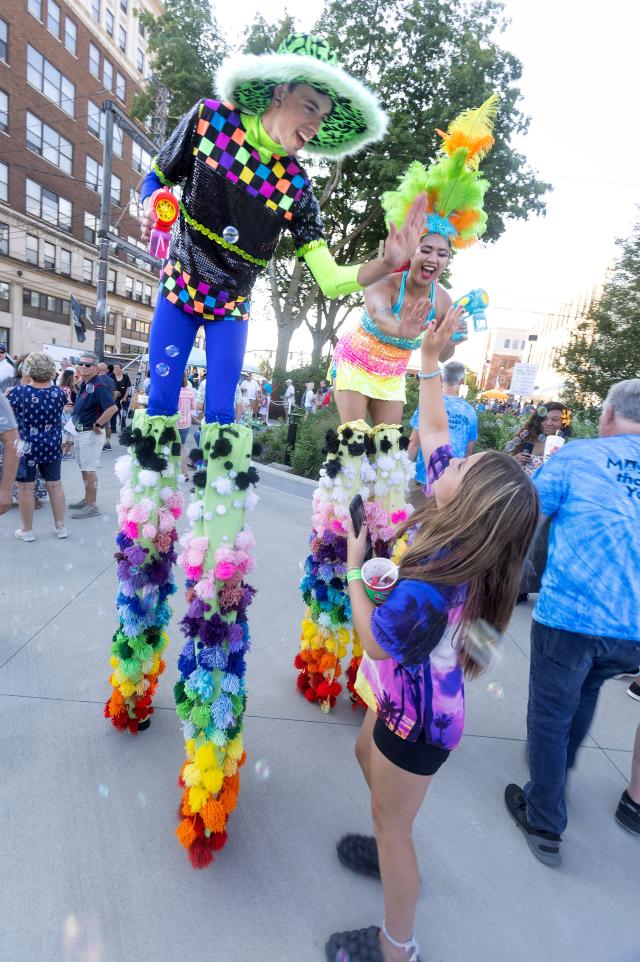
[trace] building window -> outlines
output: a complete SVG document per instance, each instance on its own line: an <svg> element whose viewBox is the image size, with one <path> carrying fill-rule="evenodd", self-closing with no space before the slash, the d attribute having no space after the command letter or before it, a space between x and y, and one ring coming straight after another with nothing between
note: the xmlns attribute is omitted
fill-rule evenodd
<svg viewBox="0 0 640 962"><path fill-rule="evenodd" d="M68 300L23 288L23 314L29 316L67 325L69 320L70 303Z"/></svg>
<svg viewBox="0 0 640 962"><path fill-rule="evenodd" d="M126 97L126 83L125 78L121 73L116 73L116 94L121 101L125 103Z"/></svg>
<svg viewBox="0 0 640 962"><path fill-rule="evenodd" d="M107 9L105 15L105 28L108 36L113 37L114 33L114 15L111 10Z"/></svg>
<svg viewBox="0 0 640 962"><path fill-rule="evenodd" d="M0 201L8 202L8 183L9 169L7 163L0 162Z"/></svg>
<svg viewBox="0 0 640 962"><path fill-rule="evenodd" d="M64 39L64 44L67 50L75 56L77 55L77 27L74 21L70 17L66 16L65 18Z"/></svg>
<svg viewBox="0 0 640 962"><path fill-rule="evenodd" d="M141 302L143 295L143 285L141 281L137 280L135 282L135 288L134 299Z"/></svg>
<svg viewBox="0 0 640 962"><path fill-rule="evenodd" d="M0 223L0 255L5 256L9 256L9 225L4 223Z"/></svg>
<svg viewBox="0 0 640 962"><path fill-rule="evenodd" d="M144 294L143 299L144 303L150 305L152 297L152 289L150 284L144 284Z"/></svg>
<svg viewBox="0 0 640 962"><path fill-rule="evenodd" d="M132 148L132 166L137 172L146 174L151 168L153 156L140 145L134 141Z"/></svg>
<svg viewBox="0 0 640 962"><path fill-rule="evenodd" d="M125 28L121 25L119 25L118 32L118 42L119 46L122 51L126 51L126 41L127 37Z"/></svg>
<svg viewBox="0 0 640 962"><path fill-rule="evenodd" d="M102 166L93 158L87 155L86 159L85 170L85 184L91 189L97 192L101 191L102 173Z"/></svg>
<svg viewBox="0 0 640 962"><path fill-rule="evenodd" d="M138 31L141 38L144 38L146 35L146 29L143 23L139 20L138 21Z"/></svg>
<svg viewBox="0 0 640 962"><path fill-rule="evenodd" d="M72 206L71 202L59 196L50 190L27 178L26 183L26 209L27 213L40 218L48 223L67 231L71 231Z"/></svg>
<svg viewBox="0 0 640 962"><path fill-rule="evenodd" d="M41 0L28 0L28 11L38 19L42 21L42 4Z"/></svg>
<svg viewBox="0 0 640 962"><path fill-rule="evenodd" d="M8 94L4 91L0 89L0 131L7 132L8 130L8 111L9 103Z"/></svg>
<svg viewBox="0 0 640 962"><path fill-rule="evenodd" d="M34 115L27 111L26 118L26 144L28 148L39 154L46 160L53 164L65 173L72 175L72 157L73 149L72 144L50 127L42 122Z"/></svg>
<svg viewBox="0 0 640 962"><path fill-rule="evenodd" d="M130 215L134 218L139 219L141 215L141 207L140 196L136 190L132 187L130 188L129 211Z"/></svg>
<svg viewBox="0 0 640 962"><path fill-rule="evenodd" d="M100 74L100 49L91 42L89 45L89 69L92 75L99 78Z"/></svg>
<svg viewBox="0 0 640 962"><path fill-rule="evenodd" d="M44 247L43 262L45 269L55 271L56 253L56 249L54 244L44 241Z"/></svg>
<svg viewBox="0 0 640 962"><path fill-rule="evenodd" d="M113 152L122 158L124 151L124 135L122 129L118 126L114 124L113 129Z"/></svg>
<svg viewBox="0 0 640 962"><path fill-rule="evenodd" d="M94 263L92 259L84 257L83 260L83 281L86 283L93 283L93 267Z"/></svg>
<svg viewBox="0 0 640 962"><path fill-rule="evenodd" d="M115 333L115 312L108 312L106 323L106 330L112 332L110 333Z"/></svg>
<svg viewBox="0 0 640 962"><path fill-rule="evenodd" d="M39 239L36 235L26 234L26 263L38 266L39 256Z"/></svg>
<svg viewBox="0 0 640 962"><path fill-rule="evenodd" d="M93 101L89 100L87 106L87 122L88 130L102 141L104 140L105 126L105 115L97 105Z"/></svg>
<svg viewBox="0 0 640 962"><path fill-rule="evenodd" d="M138 47L136 58L136 65L139 72L143 74L144 70L145 60L143 51Z"/></svg>
<svg viewBox="0 0 640 962"><path fill-rule="evenodd" d="M121 179L113 173L112 177L111 190L111 201L113 205L120 206L121 190Z"/></svg>
<svg viewBox="0 0 640 962"><path fill-rule="evenodd" d="M96 22L100 23L101 9L100 0L91 0L91 12L92 16Z"/></svg>
<svg viewBox="0 0 640 962"><path fill-rule="evenodd" d="M117 273L115 269L108 269L107 289L109 293L115 293L117 285Z"/></svg>
<svg viewBox="0 0 640 962"><path fill-rule="evenodd" d="M59 39L60 35L61 17L60 8L56 0L48 0L47 28L55 37Z"/></svg>
<svg viewBox="0 0 640 962"><path fill-rule="evenodd" d="M60 247L59 254L59 272L69 277L71 273L71 251Z"/></svg>
<svg viewBox="0 0 640 962"><path fill-rule="evenodd" d="M133 278L129 276L125 276L125 293L127 298L132 299L133 297Z"/></svg>
<svg viewBox="0 0 640 962"><path fill-rule="evenodd" d="M4 19L0 18L0 60L7 62L8 60L8 24Z"/></svg>
<svg viewBox="0 0 640 962"><path fill-rule="evenodd" d="M83 237L85 242L94 245L96 244L97 239L98 219L95 215L85 212L84 215L84 220Z"/></svg>
<svg viewBox="0 0 640 962"><path fill-rule="evenodd" d="M103 85L105 89L111 91L113 86L113 67L111 63L105 58L103 62Z"/></svg>
<svg viewBox="0 0 640 962"><path fill-rule="evenodd" d="M121 11L125 14L127 14L128 10L128 0L120 0L119 4L120 8Z"/></svg>
<svg viewBox="0 0 640 962"><path fill-rule="evenodd" d="M10 284L1 281L0 286L0 310L8 314L10 310L9 302L10 300ZM6 337L7 336L2 336L2 342L6 345L7 341ZM4 335L5 329L0 329L3 335Z"/></svg>
<svg viewBox="0 0 640 962"><path fill-rule="evenodd" d="M50 99L70 116L74 117L75 91L75 85L62 74L33 47L28 44L27 51L27 81Z"/></svg>

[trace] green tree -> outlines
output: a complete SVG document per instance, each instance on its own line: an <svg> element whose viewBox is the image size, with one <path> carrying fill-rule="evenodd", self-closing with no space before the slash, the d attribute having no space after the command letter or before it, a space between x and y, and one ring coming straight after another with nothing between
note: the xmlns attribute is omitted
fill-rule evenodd
<svg viewBox="0 0 640 962"><path fill-rule="evenodd" d="M579 324L566 347L559 351L556 360L556 368L568 378L568 390L564 396L572 406L588 410L600 404L613 384L621 380L638 377L640 370L640 220L635 226L629 238L617 242L621 252L608 276L601 295L593 301L584 321Z"/></svg>
<svg viewBox="0 0 640 962"><path fill-rule="evenodd" d="M418 0L363 0L356 5L330 0L314 29L333 44L345 68L377 90L390 118L389 131L383 143L336 164L309 165L321 204L329 246L339 263L351 263L374 256L385 233L380 202L382 192L392 187L409 162L417 158L427 163L434 158L438 144L435 128L444 128L463 108L479 105L494 89L501 93L501 104L495 130L496 144L482 166L492 186L486 197L488 224L485 238L493 242L503 233L507 221L545 212L544 199L548 186L537 179L524 158L511 144L513 137L525 134L530 120L519 110L521 65L511 53L503 49L495 39L506 25L502 5L494 0L464 3L448 0L426 5ZM314 339L315 353L321 353L327 342L333 341L346 312L359 299L340 299L337 309L314 308L321 295L308 272L294 260L290 242L282 243L270 272L272 299L279 331L274 378L281 383L292 333L311 315L313 327L325 327ZM249 31L248 40L255 52L274 45L283 32L282 24L269 28L262 21L257 29Z"/></svg>
<svg viewBox="0 0 640 962"><path fill-rule="evenodd" d="M140 24L148 31L148 50L153 78L134 99L133 116L141 121L150 115L156 123L164 123L168 134L177 121L199 99L213 94L215 71L227 50L213 16L210 0L174 0L159 18L148 12L139 13Z"/></svg>

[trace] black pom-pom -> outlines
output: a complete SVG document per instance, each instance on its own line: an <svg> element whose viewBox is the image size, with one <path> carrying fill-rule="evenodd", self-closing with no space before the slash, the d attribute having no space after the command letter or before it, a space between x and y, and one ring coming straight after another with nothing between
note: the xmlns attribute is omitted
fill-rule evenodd
<svg viewBox="0 0 640 962"><path fill-rule="evenodd" d="M327 431L325 439L325 448L328 453L337 453L340 445L340 440L335 430L331 429Z"/></svg>
<svg viewBox="0 0 640 962"><path fill-rule="evenodd" d="M176 440L176 433L174 428L170 426L166 426L163 430L159 438L159 445L166 445Z"/></svg>
<svg viewBox="0 0 640 962"><path fill-rule="evenodd" d="M405 436L401 436L399 439L399 446L400 450L407 450L409 446L410 442L409 437Z"/></svg>
<svg viewBox="0 0 640 962"><path fill-rule="evenodd" d="M181 451L181 446L180 442L173 442L171 446L171 454L176 457L180 455Z"/></svg>
<svg viewBox="0 0 640 962"><path fill-rule="evenodd" d="M327 461L324 466L327 476L333 479L340 473L341 469L341 460L338 458Z"/></svg>
<svg viewBox="0 0 640 962"><path fill-rule="evenodd" d="M345 427L342 431L342 441L349 441L353 437L354 431L349 427Z"/></svg>
<svg viewBox="0 0 640 962"><path fill-rule="evenodd" d="M376 446L374 438L370 435L364 435L364 441L365 451L368 456L372 456L376 454Z"/></svg>
<svg viewBox="0 0 640 962"><path fill-rule="evenodd" d="M232 453L232 445L228 438L220 436L215 442L211 450L211 456L214 458L225 457Z"/></svg>
<svg viewBox="0 0 640 962"><path fill-rule="evenodd" d="M251 453L253 457L259 457L262 453L263 449L263 445L258 441L254 441L252 447L252 451Z"/></svg>
<svg viewBox="0 0 640 962"><path fill-rule="evenodd" d="M380 449L384 454L388 453L392 449L393 445L387 436L384 436L380 442Z"/></svg>
<svg viewBox="0 0 640 962"><path fill-rule="evenodd" d="M236 485L239 490L244 490L248 488L251 482L249 476L249 472L242 472L237 473L235 480Z"/></svg>
<svg viewBox="0 0 640 962"><path fill-rule="evenodd" d="M196 487L201 488L205 487L206 483L206 471L202 470L201 471L197 471L193 474L192 479L193 483Z"/></svg>
<svg viewBox="0 0 640 962"><path fill-rule="evenodd" d="M189 460L193 463L204 460L204 455L202 449L198 448L193 448L189 453Z"/></svg>
<svg viewBox="0 0 640 962"><path fill-rule="evenodd" d="M119 436L120 444L124 446L129 447L133 442L133 435L130 427L126 426L121 432Z"/></svg>
<svg viewBox="0 0 640 962"><path fill-rule="evenodd" d="M158 472L164 471L167 467L167 460L154 452L150 453L146 452L141 453L136 452L138 461L141 467Z"/></svg>
<svg viewBox="0 0 640 962"><path fill-rule="evenodd" d="M224 464L224 468L227 470L231 470L233 467L233 462L231 461L225 461Z"/></svg>
<svg viewBox="0 0 640 962"><path fill-rule="evenodd" d="M361 442L354 441L348 445L348 451L350 455L355 456L360 456L365 453L365 443Z"/></svg>
<svg viewBox="0 0 640 962"><path fill-rule="evenodd" d="M251 466L247 470L247 474L249 478L250 484L257 484L259 480L259 476L258 472L255 467Z"/></svg>

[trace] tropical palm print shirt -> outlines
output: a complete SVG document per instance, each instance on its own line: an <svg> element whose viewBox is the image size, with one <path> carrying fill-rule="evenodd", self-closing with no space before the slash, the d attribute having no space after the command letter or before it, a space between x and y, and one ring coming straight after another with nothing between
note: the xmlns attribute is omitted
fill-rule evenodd
<svg viewBox="0 0 640 962"><path fill-rule="evenodd" d="M412 742L423 738L429 743L448 750L455 748L461 739L464 725L464 696L463 675L454 645L454 633L462 615L465 588L436 585L412 579L401 579L385 603L375 609L371 619L372 635L389 657L375 660L363 655L355 686L358 693L393 733ZM443 473L452 457L451 447L447 445L433 451L428 466L428 477L432 482Z"/></svg>

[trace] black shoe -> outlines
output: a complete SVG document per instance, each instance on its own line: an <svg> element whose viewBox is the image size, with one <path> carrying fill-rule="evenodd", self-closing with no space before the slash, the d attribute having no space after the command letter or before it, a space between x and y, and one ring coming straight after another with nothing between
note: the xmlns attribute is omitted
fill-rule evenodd
<svg viewBox="0 0 640 962"><path fill-rule="evenodd" d="M516 603L516 604L520 604L525 603L528 601L528 593L524 592L525 593L521 593L517 596Z"/></svg>
<svg viewBox="0 0 640 962"><path fill-rule="evenodd" d="M640 702L640 684L633 682L627 690L627 694L632 698Z"/></svg>
<svg viewBox="0 0 640 962"><path fill-rule="evenodd" d="M634 834L640 835L640 805L632 800L626 789L622 794L615 814L616 821L623 827Z"/></svg>
<svg viewBox="0 0 640 962"><path fill-rule="evenodd" d="M104 445L103 450L111 450L111 446L110 442L108 442Z"/></svg>
<svg viewBox="0 0 640 962"><path fill-rule="evenodd" d="M526 805L522 789L513 782L506 787L504 795L506 805L510 815L525 835L528 845L535 857L544 864L554 867L559 866L561 861L560 850L561 836L556 834L535 829L528 821L526 814Z"/></svg>
<svg viewBox="0 0 640 962"><path fill-rule="evenodd" d="M637 667L613 676L614 679L621 679L629 677L634 678L640 676L640 667Z"/></svg>
<svg viewBox="0 0 640 962"><path fill-rule="evenodd" d="M150 717L139 723L137 731L139 731L138 732L147 730L150 726L151 722L151 718Z"/></svg>
<svg viewBox="0 0 640 962"><path fill-rule="evenodd" d="M363 875L375 878L380 878L380 871L378 859L377 843L374 837L350 834L342 837L337 846L337 852L340 862L351 870Z"/></svg>

